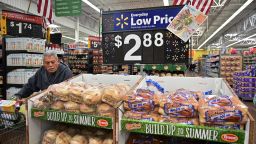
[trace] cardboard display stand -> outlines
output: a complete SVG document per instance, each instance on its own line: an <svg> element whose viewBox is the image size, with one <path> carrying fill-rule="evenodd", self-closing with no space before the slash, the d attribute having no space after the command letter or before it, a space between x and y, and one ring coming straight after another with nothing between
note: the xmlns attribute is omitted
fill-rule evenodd
<svg viewBox="0 0 256 144"><path fill-rule="evenodd" d="M119 118L121 121L119 124L119 143L122 144L126 142L129 135L129 132L133 132L146 134L150 134L181 137L196 139L217 142L231 142L233 139L233 142L241 144L245 144L252 143L253 139L251 134L254 130L254 125L251 124L254 123L254 119L250 115L245 127L245 130L235 130L216 128L212 127L198 126L179 124L154 122L149 121L137 120L126 119L122 118L123 113L123 107L120 105ZM210 78L188 77L183 78L169 77L157 77L151 76L153 77L147 77L143 80L141 82L135 89L140 88L146 87L146 80L151 79L159 83L163 87L164 87L166 91L174 91L180 88L191 90L202 91L207 91L212 90L213 94L222 95L235 95L234 93L226 81L220 78Z"/></svg>
<svg viewBox="0 0 256 144"><path fill-rule="evenodd" d="M41 110L33 108L33 103L34 101L47 93L47 91L44 92L39 94L33 97L28 100L28 115L27 119L28 131L28 140L29 144L36 144L40 143L43 134L45 130L47 130L53 126L54 126L55 122L59 122L80 125L87 126L96 127L100 128L113 129L113 140L115 140L116 126L115 122L116 124L115 118L104 117L96 116L97 115L78 114L67 112L63 112L51 110ZM88 84L105 84L107 85L119 83L125 83L130 85L131 87L140 84L138 83L142 80L142 76L136 75L127 76L117 75L102 75L82 74L69 80L71 82L84 82Z"/></svg>
<svg viewBox="0 0 256 144"><path fill-rule="evenodd" d="M129 136L130 132L149 134L155 134L159 135L183 137L218 142L227 142L222 139L223 137L230 138L229 136L234 136L239 139L234 143L245 144L253 144L254 120L249 113L248 116L249 118L245 126L245 130L232 130L209 127L188 125L168 123L164 123L145 121L125 119L122 119L123 113L123 108L121 104L116 110L116 116L112 119L110 118L84 114L78 114L48 110L39 110L33 108L33 102L40 97L46 94L46 91L32 97L28 101L28 115L27 119L28 133L28 144L36 144L40 142L44 131L52 127L57 121L67 123L104 128L109 129L113 129L113 137L114 143L125 144ZM138 88L146 87L146 80L151 79L157 82L168 91L172 91L183 88L190 90L205 91L213 90L213 94L222 95L222 94L229 95L235 95L234 91L230 87L225 80L218 78L183 77L160 77L154 76L150 77L134 76L108 75L99 75L83 74L73 78L68 81L75 82L82 81L89 84L105 84L126 83L132 86L132 91ZM81 119L88 118L94 121L94 123L79 123L66 119L61 115L65 115ZM187 134L187 130L193 131L197 131L197 135L191 136ZM125 125L135 124L136 125L135 129L127 129ZM59 115L59 119L50 117L50 115ZM103 125L98 125L98 120L102 120ZM154 127L153 130L149 130L148 127ZM204 132L205 132L206 136L202 136Z"/></svg>

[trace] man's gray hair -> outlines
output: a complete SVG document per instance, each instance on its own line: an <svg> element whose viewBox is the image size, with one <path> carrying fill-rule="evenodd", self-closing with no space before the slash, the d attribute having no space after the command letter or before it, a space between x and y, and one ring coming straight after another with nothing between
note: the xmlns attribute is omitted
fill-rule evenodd
<svg viewBox="0 0 256 144"><path fill-rule="evenodd" d="M58 58L57 53L54 51L47 51L43 54L43 58L45 58L47 56L55 56L53 57Z"/></svg>

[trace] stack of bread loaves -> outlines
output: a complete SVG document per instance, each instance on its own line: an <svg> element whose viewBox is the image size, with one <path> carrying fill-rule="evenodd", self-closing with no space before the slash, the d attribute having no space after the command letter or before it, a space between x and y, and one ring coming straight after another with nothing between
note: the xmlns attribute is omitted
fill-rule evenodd
<svg viewBox="0 0 256 144"><path fill-rule="evenodd" d="M119 84L103 86L104 85L88 85L82 82L74 83L65 82L53 85L49 87L47 95L42 97L38 100L33 103L36 108L50 108L54 110L61 110L69 112L92 114L97 114L103 116L113 117L115 112L114 107L123 100L125 94L131 88L126 84Z"/></svg>
<svg viewBox="0 0 256 144"><path fill-rule="evenodd" d="M132 119L146 120L153 121L166 122L179 123L195 125L199 124L197 115L198 103L196 99L197 97L196 93L182 89L177 90L175 93L171 93L167 95L161 94L157 94L152 91L143 89L138 89L134 94L127 96L124 101L124 109L127 111L124 113L124 117Z"/></svg>
<svg viewBox="0 0 256 144"><path fill-rule="evenodd" d="M113 144L113 138L112 134L107 131L101 130L94 130L94 132L91 131L93 130L88 130L88 128L84 129L81 129L69 127L70 128L63 126L65 127L53 129L45 131L41 142L43 144Z"/></svg>
<svg viewBox="0 0 256 144"><path fill-rule="evenodd" d="M212 95L206 95L199 99L200 108L199 109L199 116L200 122L202 125L213 126L222 128L243 129L243 124L245 124L248 118L247 116L248 108L248 107L243 104L239 99L237 96L230 96L224 95L220 96Z"/></svg>
<svg viewBox="0 0 256 144"><path fill-rule="evenodd" d="M199 125L198 118L197 113L198 115L198 101L196 100L198 96L193 92L183 89L179 89L172 93L169 94L160 101L160 105L159 112L161 115L160 123L161 122L181 123L185 124L194 125Z"/></svg>

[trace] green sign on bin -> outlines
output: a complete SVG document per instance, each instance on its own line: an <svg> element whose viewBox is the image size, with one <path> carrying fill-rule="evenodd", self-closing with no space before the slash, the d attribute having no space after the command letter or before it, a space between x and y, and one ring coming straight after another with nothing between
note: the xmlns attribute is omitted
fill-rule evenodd
<svg viewBox="0 0 256 144"><path fill-rule="evenodd" d="M41 110L36 108L32 108L31 111L32 118L37 118L43 120L60 122L73 124L80 125L89 126L93 127L109 129L113 129L112 124L113 123L112 118L93 115L83 114L78 113L66 112L54 110Z"/></svg>
<svg viewBox="0 0 256 144"><path fill-rule="evenodd" d="M81 0L55 0L55 14L57 17L66 16L74 16L81 15Z"/></svg>
<svg viewBox="0 0 256 144"><path fill-rule="evenodd" d="M238 144L244 144L245 136L245 131L241 130L222 129L218 128L210 127L198 126L181 124L167 123L163 123L147 121L136 120L126 119L122 119L121 122L121 128L123 131L141 133L146 134L150 134L161 135L179 137L195 139L210 141L216 142L220 142Z"/></svg>

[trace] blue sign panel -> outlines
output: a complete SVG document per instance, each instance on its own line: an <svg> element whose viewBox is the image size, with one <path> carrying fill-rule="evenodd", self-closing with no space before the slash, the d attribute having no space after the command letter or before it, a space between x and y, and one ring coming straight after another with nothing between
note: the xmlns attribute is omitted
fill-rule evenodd
<svg viewBox="0 0 256 144"><path fill-rule="evenodd" d="M103 12L103 32L124 31L143 30L164 29L168 26L170 22L179 12L182 8L182 7L177 6L175 7L169 7L155 8L138 10L138 9L134 10L118 11L107 12Z"/></svg>

